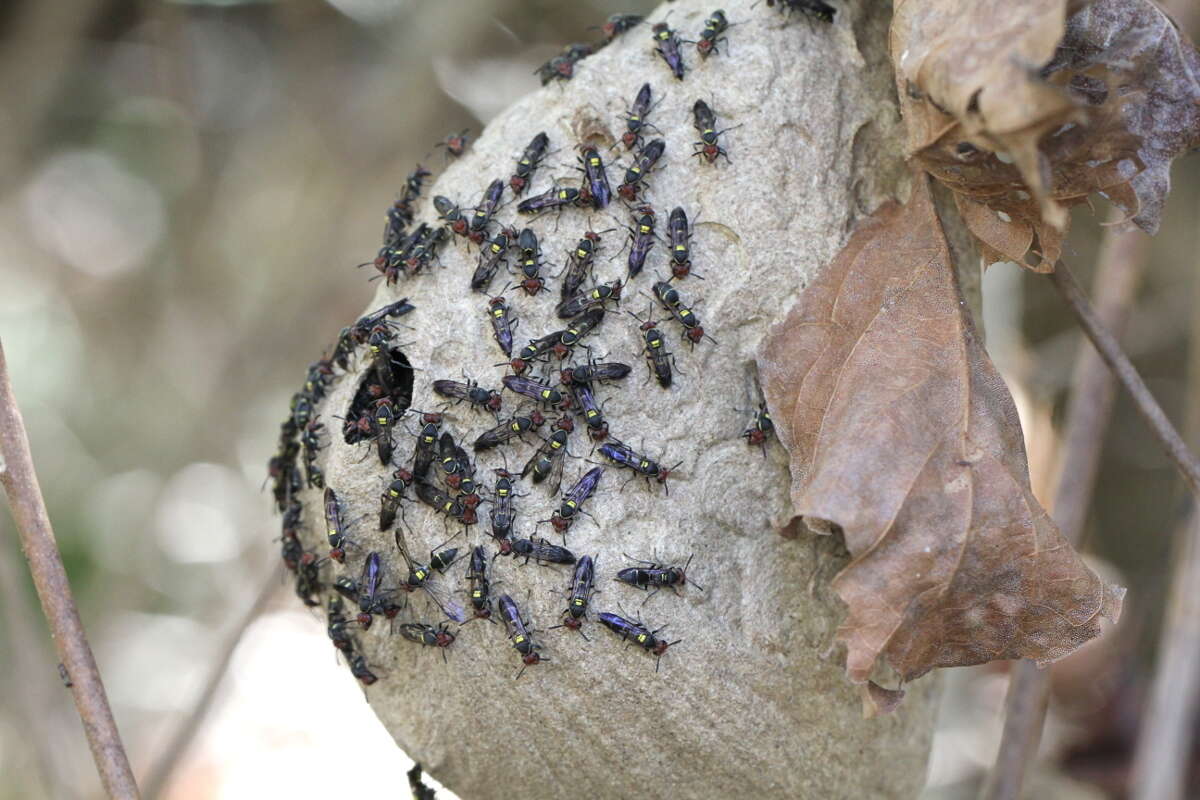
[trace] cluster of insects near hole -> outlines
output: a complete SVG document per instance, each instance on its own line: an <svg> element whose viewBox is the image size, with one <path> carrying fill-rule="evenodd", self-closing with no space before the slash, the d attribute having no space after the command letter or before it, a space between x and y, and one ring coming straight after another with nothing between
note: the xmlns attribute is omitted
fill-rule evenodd
<svg viewBox="0 0 1200 800"><path fill-rule="evenodd" d="M547 660L543 637L511 590L495 596L495 560L505 556L526 565L573 567L558 625L585 637L597 581L599 555L574 556L565 540L612 469L669 494L668 479L678 466L612 436L602 393L626 382L634 366L593 354L587 340L627 299L661 243L667 274L644 282L648 312L624 311L633 321L648 377L666 391L681 373L663 332L664 322L676 326L689 348L716 341L705 329L688 290L704 277L692 269L695 227L683 205L673 206L663 227L649 197L654 174L668 164L666 141L651 121L660 102L651 82L644 82L621 118L623 134L607 148L584 142L573 148L577 187L558 177L540 193L532 189L539 172L557 151L546 131L535 134L517 156L511 177L493 179L467 208L440 194L429 198L437 219L416 222L430 170L418 165L406 179L402 193L386 212L382 246L371 264L388 284L432 273L446 247L479 248L466 289L484 295L483 310L507 370L497 386L482 385L468 374L435 377L427 386L444 404L440 410L412 409L417 372L405 357L401 333L417 307L405 297L366 315L341 331L330 353L309 366L302 389L294 395L268 470L277 509L283 514L281 552L303 603L326 608L329 638L364 686L378 680L358 640L381 614L400 639L438 651L444 659L468 623L499 617L521 664L516 676ZM359 377L353 402L338 419L345 444L367 446L363 460L378 458L390 477L382 480L378 511L353 507L327 482L320 461L332 431L317 413L334 383L352 372ZM610 260L627 250L624 275L605 282L596 277L608 230L585 229L557 266L546 257L545 238L531 223L552 216L556 228L575 209L606 213L627 236ZM737 25L718 10L707 16L696 41L685 40L664 21L650 27L654 51L679 81L687 72L684 44L694 44L701 59L729 54L728 31ZM642 606L664 589L704 591L690 576L691 555L681 563L623 555L627 561L612 580L646 593ZM553 310L559 326L520 345L518 309L504 291L489 297L490 285L503 268L512 273L517 294L530 303L560 281ZM600 612L594 618L614 635L654 656L656 672L662 655L679 641L620 607ZM697 136L691 155L713 169L722 158L732 167L726 134L742 125L722 126L710 100L695 99L689 117ZM569 79L582 58L644 23L640 17L617 14L605 23L602 45L573 45L538 71L551 79ZM411 502L425 505L458 531L423 557L411 550L405 509ZM562 499L529 536L517 535L522 486L547 487ZM305 548L302 539L305 490L321 490L328 552ZM762 394L740 436L764 455L775 430ZM835 10L819 0L780 0L779 9L829 23ZM394 533L395 551L365 550L354 534L365 525ZM480 523L486 509L485 532L496 548L448 546ZM502 453L507 466L477 477L475 455L494 450ZM439 142L448 159L462 156L470 142L467 130ZM469 437L450 428L459 413L491 420ZM522 467L509 472L506 453L523 441L534 448ZM565 464L582 457L592 465L562 491ZM609 179L612 152L622 148L628 159L615 186ZM578 425L593 448L587 457L572 453L571 439ZM496 221L511 202L528 223L500 225ZM537 534L543 523L562 539L561 546ZM623 202L628 225L607 209ZM334 563L346 570L333 581L326 576ZM465 561L460 581L452 568ZM517 407L504 414L510 394Z"/></svg>

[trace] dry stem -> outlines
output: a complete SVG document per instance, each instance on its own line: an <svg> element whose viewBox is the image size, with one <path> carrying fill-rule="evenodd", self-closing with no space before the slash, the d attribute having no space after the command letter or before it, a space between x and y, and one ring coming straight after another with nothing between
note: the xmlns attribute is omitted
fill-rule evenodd
<svg viewBox="0 0 1200 800"><path fill-rule="evenodd" d="M1116 378L1129 393L1139 411L1189 484L1194 495L1200 495L1200 463L1167 417L1114 337L1097 314L1065 265L1060 262L1049 277Z"/></svg>
<svg viewBox="0 0 1200 800"><path fill-rule="evenodd" d="M1115 396L1115 380L1095 350L1085 347L1079 350L1073 375L1052 514L1064 537L1074 546L1079 543L1090 503L1104 438ZM1017 800L1026 770L1036 757L1046 712L1049 686L1048 673L1029 661L1020 661L1012 671L1006 701L1005 723L997 758L981 795L987 800ZM1107 231L1102 244L1096 278L1098 311L1092 313L1098 324L1119 334L1127 321L1147 259L1149 240L1143 233Z"/></svg>
<svg viewBox="0 0 1200 800"><path fill-rule="evenodd" d="M101 678L76 608L34 468L25 427L13 393L3 349L0 342L0 482L4 488L45 616L52 632L59 659L64 664L73 683L72 692L105 791L112 798L138 798L138 790L111 711Z"/></svg>

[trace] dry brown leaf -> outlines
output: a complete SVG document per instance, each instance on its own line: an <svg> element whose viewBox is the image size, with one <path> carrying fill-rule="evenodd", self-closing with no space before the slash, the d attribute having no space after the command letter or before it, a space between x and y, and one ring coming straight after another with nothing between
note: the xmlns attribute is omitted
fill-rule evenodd
<svg viewBox="0 0 1200 800"><path fill-rule="evenodd" d="M1116 618L1124 590L1104 585L1081 561L1031 494L1022 436L1012 399L978 340L960 293L926 179L920 176L907 206L885 208L857 233L764 342L757 361L780 437L790 451L795 513L840 525L853 559L832 584L849 609L837 636L847 647L847 673L853 682L864 683L881 656L907 681L935 667L969 665L997 659L1026 658L1047 662L1063 657L1099 633L1099 617Z"/></svg>
<svg viewBox="0 0 1200 800"><path fill-rule="evenodd" d="M1028 238L1038 258L1028 266L1048 272L1058 258L1067 220L1065 207L1084 202L1094 192L1106 195L1149 233L1156 229L1169 184L1168 170L1172 158L1200 144L1200 54L1150 0L1099 0L1076 11L1065 0L959 3L954 0L904 0L897 5L891 32L892 51L908 133L908 150L917 163L957 193L994 213L969 215L968 226L992 254L1024 264L1026 252L1013 249Z"/></svg>
<svg viewBox="0 0 1200 800"><path fill-rule="evenodd" d="M978 242L984 263L990 264L1002 261L1013 261L1020 264L1034 242L1034 226L1029 220L1014 218L1005 212L991 209L985 204L971 199L964 194L954 193L955 203L961 217Z"/></svg>
<svg viewBox="0 0 1200 800"><path fill-rule="evenodd" d="M1172 159L1200 145L1200 54L1193 43L1158 6L1147 0L1097 0L1068 19L1066 33L1053 62L1045 69L1053 81L1061 70L1069 76L1066 83L1076 95L1094 101L1085 88L1100 86L1093 73L1101 73L1115 97L1105 105L1120 109L1121 124L1137 141L1137 158L1144 167L1127 182L1132 195L1109 198L1132 215L1132 222L1148 233L1156 233L1170 185L1169 170Z"/></svg>
<svg viewBox="0 0 1200 800"><path fill-rule="evenodd" d="M873 681L860 685L860 691L863 707L863 719L869 719L890 713L896 709L902 701L906 693L902 690L892 690L883 687Z"/></svg>

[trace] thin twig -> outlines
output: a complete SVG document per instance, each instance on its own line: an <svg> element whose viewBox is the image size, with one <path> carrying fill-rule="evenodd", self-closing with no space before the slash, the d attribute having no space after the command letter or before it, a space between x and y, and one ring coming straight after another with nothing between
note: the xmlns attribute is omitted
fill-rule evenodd
<svg viewBox="0 0 1200 800"><path fill-rule="evenodd" d="M1185 795L1185 786L1192 748L1195 715L1200 699L1200 672L1196 668L1196 659L1200 649L1200 592L1195 591L1200 582L1200 516L1193 512L1178 537L1165 620L1160 635L1159 655L1148 702L1143 708L1129 796L1135 800L1181 800Z"/></svg>
<svg viewBox="0 0 1200 800"><path fill-rule="evenodd" d="M0 613L6 638L0 645L9 657L7 668L15 675L33 675L44 670L51 661L50 649L44 641L44 629L37 625L36 610L27 592L16 554L15 540L9 533L9 527L0 520ZM17 711L15 724L20 726L22 744L30 750L38 769L41 787L40 796L62 797L70 793L73 781L69 781L55 749L63 734L60 715L51 711L51 706L57 706L55 695L63 691L62 684L55 680L10 682L5 688L9 695L9 707Z"/></svg>
<svg viewBox="0 0 1200 800"><path fill-rule="evenodd" d="M281 586L280 573L281 567L277 565L272 570L259 594L238 623L230 632L225 642L219 659L210 674L204 689L168 744L143 781L145 796L150 800L158 797L170 784L174 771L183 761L194 737L211 710L214 698L230 665L235 650L248 628L264 611Z"/></svg>
<svg viewBox="0 0 1200 800"><path fill-rule="evenodd" d="M1200 495L1200 462L1187 446L1115 339L1101 321L1065 265L1060 262L1049 276L1100 354L1122 386L1128 391L1137 408L1180 471L1194 494Z"/></svg>
<svg viewBox="0 0 1200 800"><path fill-rule="evenodd" d="M1080 348L1072 375L1072 390L1068 406L1052 514L1066 541L1078 546L1091 500L1103 442L1103 433L1108 425L1115 396L1115 380L1093 348ZM1015 800L1019 797L1026 769L1034 761L1040 742L1049 691L1048 671L1039 669L1034 662L1026 660L1017 663L1010 676L1003 732L997 758L981 795L987 800ZM1098 309L1095 313L1105 328L1119 334L1127 322L1147 260L1149 240L1143 233L1119 232L1111 228L1106 231L1099 256L1096 280Z"/></svg>
<svg viewBox="0 0 1200 800"><path fill-rule="evenodd" d="M993 766L984 785L981 797L985 800L1015 800L1020 797L1026 771L1036 757L1041 738L1049 691L1047 670L1040 669L1033 660L1018 661L1010 673L1005 703L1005 715L1000 747Z"/></svg>
<svg viewBox="0 0 1200 800"><path fill-rule="evenodd" d="M103 786L109 797L125 799L138 798L138 789L117 729L98 669L84 631L55 539L33 464L25 427L12 389L3 347L0 342L0 475L43 610L53 636L58 655L73 683L72 692Z"/></svg>
<svg viewBox="0 0 1200 800"><path fill-rule="evenodd" d="M1052 505L1053 518L1066 539L1075 547L1080 543L1102 455L1103 433L1108 427L1116 395L1116 382L1095 349L1085 345L1080 348L1072 374L1071 391L1066 412L1062 444L1062 455L1057 471L1057 483ZM1150 238L1140 231L1106 234L1099 256L1095 283L1096 313L1101 324L1116 337L1121 337L1129 319L1148 259Z"/></svg>
<svg viewBox="0 0 1200 800"><path fill-rule="evenodd" d="M1200 699L1200 673L1194 668L1200 655L1200 594L1195 590L1200 581L1200 513L1194 505L1185 526L1176 530L1173 542L1171 576L1164 621L1159 636L1158 655L1146 705L1142 711L1129 791L1132 800L1177 800L1184 796L1195 736L1194 723ZM1193 280L1190 345L1184 430L1187 440L1194 445L1200 441L1200 281ZM1168 6L1185 32L1196 31L1200 16L1193 1L1176 2Z"/></svg>

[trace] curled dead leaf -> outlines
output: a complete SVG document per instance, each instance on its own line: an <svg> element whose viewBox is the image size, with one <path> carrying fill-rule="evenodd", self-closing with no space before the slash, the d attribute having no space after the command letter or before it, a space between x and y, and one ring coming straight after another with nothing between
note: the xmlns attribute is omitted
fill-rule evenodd
<svg viewBox="0 0 1200 800"><path fill-rule="evenodd" d="M863 705L863 719L869 719L890 713L899 706L905 694L904 690L892 690L883 687L873 681L868 681L860 686L860 692Z"/></svg>
<svg viewBox="0 0 1200 800"><path fill-rule="evenodd" d="M1099 619L1119 615L1123 589L1105 585L1078 557L1031 494L1022 435L1011 396L979 342L959 290L925 176L919 176L906 206L885 208L855 234L833 263L804 291L786 319L764 341L757 361L779 437L790 450L793 506L797 515L831 521L841 527L853 559L832 584L849 609L836 637L847 646L847 673L852 682L865 683L881 656L907 681L933 668L975 664L998 659L1031 658L1043 663L1059 659L1099 633Z"/></svg>
<svg viewBox="0 0 1200 800"><path fill-rule="evenodd" d="M968 226L984 245L985 253L1048 272L1059 257L1067 224L1066 207L1085 202L1092 193L1104 194L1146 232L1155 232L1169 185L1169 165L1175 157L1200 144L1200 56L1185 35L1150 0L1105 0L1068 4L1067 0L961 3L950 0L904 0L897 4L890 37L908 135L908 150L917 163L960 196ZM1026 265L1026 254L1032 249L1039 259Z"/></svg>

